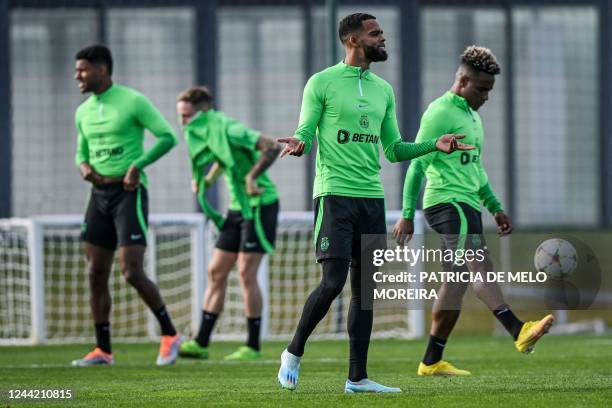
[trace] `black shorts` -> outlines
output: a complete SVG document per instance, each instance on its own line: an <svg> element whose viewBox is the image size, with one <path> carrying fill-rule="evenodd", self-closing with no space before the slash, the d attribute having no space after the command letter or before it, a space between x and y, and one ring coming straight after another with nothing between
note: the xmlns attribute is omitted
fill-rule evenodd
<svg viewBox="0 0 612 408"><path fill-rule="evenodd" d="M316 258L317 262L327 259L338 259L349 260L355 266L361 264L361 234L375 234L384 236L386 232L385 204L383 198L367 198L329 195L318 197L314 200L315 216L315 234Z"/></svg>
<svg viewBox="0 0 612 408"><path fill-rule="evenodd" d="M245 220L242 215L241 211L229 210L226 219L216 243L216 248L231 252L239 252L262 253L266 252L261 244L256 232L255 227L254 220ZM274 245L276 234L279 205L278 201L271 204L261 206L260 211L260 217L266 239L270 244Z"/></svg>
<svg viewBox="0 0 612 408"><path fill-rule="evenodd" d="M124 190L122 182L101 186L93 186L86 213L81 236L83 240L91 244L115 251L117 244L121 246L132 245L146 245L146 239L148 224L148 199L147 190L141 185L134 191L128 191Z"/></svg>
<svg viewBox="0 0 612 408"><path fill-rule="evenodd" d="M483 231L481 212L467 204L462 202L454 202L450 203L444 203L435 205L424 210L424 214L427 221L431 228L435 230L441 236L442 249L450 249L454 250L459 249L470 250L486 249L486 243Z"/></svg>

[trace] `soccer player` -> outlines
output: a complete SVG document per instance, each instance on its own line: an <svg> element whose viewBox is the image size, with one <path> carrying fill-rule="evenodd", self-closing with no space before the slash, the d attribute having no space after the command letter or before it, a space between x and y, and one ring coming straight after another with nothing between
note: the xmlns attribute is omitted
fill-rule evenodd
<svg viewBox="0 0 612 408"><path fill-rule="evenodd" d="M244 300L248 332L246 344L227 356L226 360L252 360L260 358L260 332L262 305L262 297L257 278L257 272L261 261L266 252L273 252L279 208L277 189L266 172L279 155L281 147L276 141L256 131L250 129L213 108L213 96L206 87L193 87L179 94L177 105L179 120L183 126L193 170L193 187L203 210L219 228L220 232L208 271L208 283L204 299L201 324L196 338L181 344L180 354L187 357L208 358L210 337L217 319L223 308L229 272L236 264ZM229 209L225 218L211 207L206 200L206 189L212 185L221 173L225 173L230 199ZM203 176L203 167L214 162L207 176Z"/></svg>
<svg viewBox="0 0 612 408"><path fill-rule="evenodd" d="M156 285L145 274L143 266L146 243L148 210L147 179L144 168L166 154L178 141L170 125L148 99L139 92L112 82L113 60L109 49L101 45L95 45L83 49L76 54L76 79L81 93L93 93L90 97L77 108L75 121L78 134L76 159L82 178L93 185L82 231L89 274L91 296L90 301L95 327L97 347L83 358L72 362L76 366L84 366L115 363L111 348L109 318L111 307L111 297L108 284L117 243L119 246L119 259L122 273L127 282L133 286L159 321L162 336L157 365L167 365L175 362L182 337L175 329ZM158 139L149 151L144 151L144 132L146 128Z"/></svg>
<svg viewBox="0 0 612 408"><path fill-rule="evenodd" d="M350 360L348 378L345 384L345 392L400 392L399 388L386 387L368 379L366 365L374 312L362 309L361 273L373 273L360 268L360 239L362 234L386 234L384 192L380 177L379 142L387 159L392 162L407 160L438 150L450 152L456 149L471 149L455 140L463 136L440 134L424 143L402 143L396 119L394 94L390 84L370 71L370 63L388 59L383 32L374 16L362 13L347 15L339 24L339 36L346 53L343 61L312 76L305 86L298 129L294 136L278 140L287 144L282 153L298 156L309 152L316 132L318 141L314 187L316 259L322 264L322 281L307 299L293 339L281 356L281 366L277 377L282 387L293 391L297 386L300 363L308 337L327 312L332 302L342 292L350 267L352 292L347 327L350 340Z"/></svg>
<svg viewBox="0 0 612 408"><path fill-rule="evenodd" d="M443 249L462 249L483 250L486 255L483 262L466 262L469 270L483 273L494 270L484 240L481 216L481 202L493 216L501 236L512 232L512 223L493 191L482 163L481 155L484 133L478 110L487 101L500 68L495 56L486 47L470 46L464 51L451 89L430 104L422 118L416 141L424 143L450 130L465 133L465 142L477 147L473 150L446 155L434 154L421 157L411 162L405 179L402 217L394 226L394 237L401 243L408 242L414 231L413 217L423 177L427 177L423 206L426 219L429 225L440 234ZM461 301L468 284L456 283L443 283L438 293L439 298L433 306L430 337L424 357L418 368L418 375L470 375L468 371L458 369L441 358L448 338L460 315ZM517 318L505 302L497 283L474 284L475 293L483 301L514 339L517 350L524 353L530 353L540 337L546 333L553 322L553 316L549 315L538 321L525 323ZM459 262L449 263L443 265L445 271L457 270Z"/></svg>

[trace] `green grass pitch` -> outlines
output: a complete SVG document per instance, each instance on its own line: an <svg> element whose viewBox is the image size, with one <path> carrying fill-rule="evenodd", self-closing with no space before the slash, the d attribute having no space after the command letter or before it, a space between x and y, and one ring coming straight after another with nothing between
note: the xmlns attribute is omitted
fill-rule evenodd
<svg viewBox="0 0 612 408"><path fill-rule="evenodd" d="M0 406L27 406L28 402L7 401L7 390L16 388L59 389L74 389L75 399L62 402L31 402L32 406L106 407L111 406L287 406L320 406L499 407L563 407L608 406L612 400L612 336L545 337L531 356L522 355L515 351L509 338L488 336L476 337L456 336L447 345L446 357L460 368L471 370L473 375L467 378L423 378L416 376L416 368L425 346L425 341L375 340L370 347L369 378L404 389L399 395L346 395L342 393L347 373L348 341L309 341L302 364L298 389L293 392L280 389L276 379L279 355L286 342L265 342L263 360L249 363L224 362L222 358L236 347L238 343L212 342L210 361L200 361L181 359L173 366L159 368L154 365L157 349L157 344L114 344L116 366L110 367L72 368L68 362L90 350L88 345L74 345L0 348Z"/></svg>

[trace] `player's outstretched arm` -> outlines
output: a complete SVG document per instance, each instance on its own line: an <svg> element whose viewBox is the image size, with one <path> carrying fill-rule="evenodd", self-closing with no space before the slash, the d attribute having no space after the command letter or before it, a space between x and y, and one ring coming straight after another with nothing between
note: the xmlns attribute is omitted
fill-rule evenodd
<svg viewBox="0 0 612 408"><path fill-rule="evenodd" d="M282 146L273 139L262 134L259 138L255 146L257 150L261 151L261 155L259 159L250 170L246 177L246 183L247 193L250 195L261 195L264 191L257 187L256 180L262 173L270 167L279 155Z"/></svg>
<svg viewBox="0 0 612 408"><path fill-rule="evenodd" d="M449 154L457 150L472 150L476 147L459 142L458 139L464 138L464 135L452 134L446 134L439 137L422 142L412 143L402 142L398 133L395 137L394 143L389 144L385 148L385 140L381 137L385 154L389 161L396 162L411 160L436 151Z"/></svg>
<svg viewBox="0 0 612 408"><path fill-rule="evenodd" d="M401 138L396 116L395 107L395 99L392 88L388 87L389 96L386 113L381 125L381 133L380 138L385 156L390 162L398 162L410 160L437 151L447 153L451 153L457 150L470 150L476 148L456 141L465 137L464 135L450 134L444 134L444 131L439 131L440 126L431 126L426 112L423 118L416 143L411 143L403 142Z"/></svg>
<svg viewBox="0 0 612 408"><path fill-rule="evenodd" d="M304 89L300 114L299 124L294 136L277 139L277 142L286 144L281 153L280 158L290 155L299 157L310 152L317 128L322 115L325 96L326 83L319 74L314 74L308 81Z"/></svg>

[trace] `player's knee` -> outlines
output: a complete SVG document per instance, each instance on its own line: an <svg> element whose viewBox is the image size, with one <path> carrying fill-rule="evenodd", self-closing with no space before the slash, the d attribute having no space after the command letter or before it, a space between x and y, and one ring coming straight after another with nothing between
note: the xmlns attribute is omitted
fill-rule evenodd
<svg viewBox="0 0 612 408"><path fill-rule="evenodd" d="M135 257L123 256L120 259L120 266L122 273L127 280L129 276L131 279L136 279L136 276L140 274L144 275L143 264L141 260Z"/></svg>
<svg viewBox="0 0 612 408"><path fill-rule="evenodd" d="M125 270L121 272L123 276L125 281L129 284L133 286L137 286L138 284L138 279L136 274L129 271L130 270Z"/></svg>
<svg viewBox="0 0 612 408"><path fill-rule="evenodd" d="M226 284L227 280L227 273L220 268L221 267L211 266L208 271L208 284L214 286L222 287Z"/></svg>
<svg viewBox="0 0 612 408"><path fill-rule="evenodd" d="M321 282L320 289L323 295L324 296L329 299L335 299L342 291L344 286L344 282L337 282L334 281L330 282Z"/></svg>
<svg viewBox="0 0 612 408"><path fill-rule="evenodd" d="M476 296L481 300L485 300L495 296L499 293L501 294L499 287L496 283L492 282L479 282L473 284L473 289Z"/></svg>
<svg viewBox="0 0 612 408"><path fill-rule="evenodd" d="M465 282L444 282L440 288L439 293L443 294L445 298L449 299L449 301L458 301L462 299L464 295L467 290L469 283Z"/></svg>
<svg viewBox="0 0 612 408"><path fill-rule="evenodd" d="M89 267L89 276L90 288L94 291L105 291L108 287L108 279L105 271L99 270L95 268Z"/></svg>
<svg viewBox="0 0 612 408"><path fill-rule="evenodd" d="M362 299L360 291L353 291L351 292L351 296L350 303L355 306L361 309Z"/></svg>
<svg viewBox="0 0 612 408"><path fill-rule="evenodd" d="M349 267L349 261L340 259L330 259L324 261L322 266L323 272L323 277L318 289L325 298L333 300L341 293L344 287Z"/></svg>
<svg viewBox="0 0 612 408"><path fill-rule="evenodd" d="M129 267L122 270L123 276L127 283L134 287L138 287L142 285L147 280L146 276L143 271L139 270L136 268L129 268Z"/></svg>
<svg viewBox="0 0 612 408"><path fill-rule="evenodd" d="M253 270L245 266L243 266L238 268L238 272L239 278L243 286L248 287L250 287L257 284L257 270L253 271Z"/></svg>
<svg viewBox="0 0 612 408"><path fill-rule="evenodd" d="M453 322L457 320L460 313L460 310L456 309L458 310L433 310L432 313L433 320L437 322Z"/></svg>

